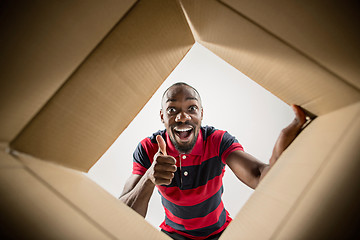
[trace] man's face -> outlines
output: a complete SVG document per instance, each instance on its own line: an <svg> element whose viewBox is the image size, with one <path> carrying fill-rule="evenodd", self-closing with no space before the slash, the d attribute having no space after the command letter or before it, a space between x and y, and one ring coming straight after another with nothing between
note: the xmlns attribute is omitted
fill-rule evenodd
<svg viewBox="0 0 360 240"><path fill-rule="evenodd" d="M181 153L189 153L195 145L199 132L203 115L203 112L200 98L196 91L190 87L185 85L171 87L165 94L162 103L162 108L160 112L161 119L165 126L171 140L176 149Z"/></svg>

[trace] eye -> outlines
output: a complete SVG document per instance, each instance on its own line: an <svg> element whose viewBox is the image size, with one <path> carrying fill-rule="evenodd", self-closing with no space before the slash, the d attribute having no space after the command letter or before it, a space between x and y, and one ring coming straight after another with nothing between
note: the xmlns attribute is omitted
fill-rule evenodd
<svg viewBox="0 0 360 240"><path fill-rule="evenodd" d="M166 112L169 114L173 114L176 113L176 109L174 107L171 107L167 108Z"/></svg>
<svg viewBox="0 0 360 240"><path fill-rule="evenodd" d="M194 112L199 108L197 106L193 105L188 108L189 112Z"/></svg>

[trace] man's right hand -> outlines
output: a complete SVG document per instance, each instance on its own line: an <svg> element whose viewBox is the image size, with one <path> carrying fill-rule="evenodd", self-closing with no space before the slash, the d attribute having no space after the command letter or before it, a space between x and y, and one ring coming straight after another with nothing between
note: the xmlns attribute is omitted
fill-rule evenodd
<svg viewBox="0 0 360 240"><path fill-rule="evenodd" d="M155 154L152 165L151 166L148 170L148 176L151 181L156 185L168 185L171 183L177 168L176 165L176 160L173 156L168 156L166 150L166 144L164 140L161 135L159 135L155 137L159 147L159 151Z"/></svg>

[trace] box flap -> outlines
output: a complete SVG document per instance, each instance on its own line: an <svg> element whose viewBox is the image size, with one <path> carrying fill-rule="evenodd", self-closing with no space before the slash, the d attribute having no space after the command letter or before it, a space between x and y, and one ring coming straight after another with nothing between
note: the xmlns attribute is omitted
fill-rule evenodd
<svg viewBox="0 0 360 240"><path fill-rule="evenodd" d="M40 181L25 169L21 168L0 168L0 190L1 194L0 205L1 216L0 217L1 231L0 236L5 239L53 239L55 235L59 239L115 239L110 234L104 231L97 226L88 218L48 188L44 183Z"/></svg>
<svg viewBox="0 0 360 240"><path fill-rule="evenodd" d="M196 1L186 0L181 0L182 5L193 32L199 42L206 47L281 99L289 104L296 104L300 105L316 115L321 115L335 110L360 100L360 94L359 90L334 74L303 53L264 28L217 1L203 0Z"/></svg>
<svg viewBox="0 0 360 240"><path fill-rule="evenodd" d="M90 168L115 140L145 104L160 85L177 65L194 43L193 37L178 3L174 1L140 1L120 22L88 58L21 133L11 144L14 149L76 169L86 171Z"/></svg>
<svg viewBox="0 0 360 240"><path fill-rule="evenodd" d="M22 163L20 162L8 153L6 149L0 149L0 168L19 168L23 167Z"/></svg>
<svg viewBox="0 0 360 240"><path fill-rule="evenodd" d="M304 239L355 239L359 237L360 197L360 178L359 174L360 164L360 153L359 149L360 137L360 103L347 110L356 113L355 117L352 113L343 112L343 116L347 116L352 121L343 132L342 137L337 141L336 145L328 154L326 161L318 173L314 175L311 185L303 193L296 206L289 213L282 226L279 226L274 239L293 239L297 238Z"/></svg>
<svg viewBox="0 0 360 240"><path fill-rule="evenodd" d="M269 239L298 238L302 234L311 237L325 232L320 233L321 226L334 221L335 212L345 213L342 202L350 202L348 197L328 198L340 192L349 191L345 196L353 196L348 186L357 186L359 179L358 175L352 176L347 174L348 170L339 172L333 180L329 180L329 176L334 170L330 165L344 164L343 169L360 165L355 157L359 156L358 149L354 147L358 142L360 132L351 130L359 130L360 102L350 106L319 117L310 124L289 147L259 185L254 193L240 211L223 235L223 239L231 239L235 236L242 236L246 239ZM324 208L319 206L330 206L334 203L338 203L338 208ZM324 221L324 216L329 216L328 222ZM309 221L317 214L317 220ZM283 231L291 235L277 234ZM329 183L336 181L336 187ZM326 232L330 233L329 228L325 228ZM305 225L311 233L304 229ZM292 223L286 224L291 219ZM294 226L295 222L300 224ZM349 144L353 140L357 140Z"/></svg>
<svg viewBox="0 0 360 240"><path fill-rule="evenodd" d="M360 11L360 3L357 1L326 1L322 0L302 1L293 1L275 0L271 1L251 0L220 0L237 11L240 14L266 29L316 62L320 64L339 78L360 89L360 70L359 66L360 58L360 33L358 24L360 21L359 9Z"/></svg>
<svg viewBox="0 0 360 240"><path fill-rule="evenodd" d="M77 68L135 2L134 0L102 2L96 1L76 1L71 3L64 1L53 2L45 1L26 2L8 1L0 1L0 29L1 33L0 42L0 117L0 141L11 141L37 113L58 89Z"/></svg>
<svg viewBox="0 0 360 240"><path fill-rule="evenodd" d="M69 169L44 161L42 161L27 155L19 153L17 157L28 169L31 173L44 182L55 192L76 209L85 215L98 226L105 231L116 238L131 239L169 239L166 235L161 233L151 225L141 216L119 200L115 198L99 186L82 173L75 170Z"/></svg>

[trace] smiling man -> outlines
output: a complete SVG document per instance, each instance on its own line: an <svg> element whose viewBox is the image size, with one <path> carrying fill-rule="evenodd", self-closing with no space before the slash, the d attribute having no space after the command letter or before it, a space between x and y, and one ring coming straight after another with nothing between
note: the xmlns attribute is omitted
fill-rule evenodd
<svg viewBox="0 0 360 240"><path fill-rule="evenodd" d="M203 115L201 100L199 95L196 90L184 84L179 83L172 88L165 92L162 101L162 108L160 112L161 120L164 124L170 138L171 142L180 153L189 153L193 148L196 142L199 132Z"/></svg>
<svg viewBox="0 0 360 240"><path fill-rule="evenodd" d="M226 164L243 183L254 189L286 148L295 138L300 131L305 122L305 115L299 106L292 106L296 116L293 122L282 131L275 145L269 164L264 164L245 152L236 139L227 132L207 126L201 126L203 111L200 95L197 90L185 83L176 83L167 89L163 95L160 113L161 120L165 126L165 130L159 131L141 141L134 153L133 166L133 171L125 186L120 198L125 203L145 218L149 201L155 186L159 189L165 213L165 220L160 226L162 231L174 239L218 239L230 222L231 218L225 209L221 198L223 191L222 179Z"/></svg>

